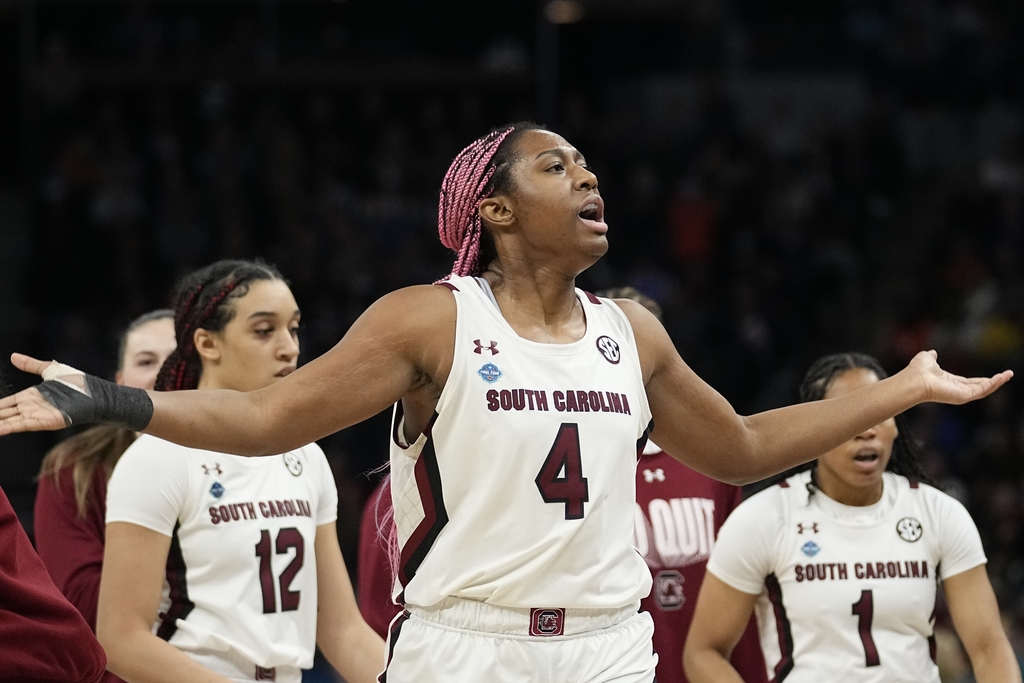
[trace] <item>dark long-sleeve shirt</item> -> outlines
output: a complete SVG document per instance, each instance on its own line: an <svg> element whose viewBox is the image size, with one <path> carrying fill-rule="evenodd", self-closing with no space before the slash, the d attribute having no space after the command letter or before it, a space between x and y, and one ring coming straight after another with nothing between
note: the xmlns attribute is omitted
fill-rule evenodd
<svg viewBox="0 0 1024 683"><path fill-rule="evenodd" d="M0 681L87 683L98 683L104 674L106 657L88 624L79 612L67 601L54 584L20 524L5 494L0 488Z"/></svg>

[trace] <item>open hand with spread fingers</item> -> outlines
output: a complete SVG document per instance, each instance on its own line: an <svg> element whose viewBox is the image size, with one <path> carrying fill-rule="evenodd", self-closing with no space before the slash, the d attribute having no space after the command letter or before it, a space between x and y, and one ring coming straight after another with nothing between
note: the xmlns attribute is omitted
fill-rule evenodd
<svg viewBox="0 0 1024 683"><path fill-rule="evenodd" d="M38 387L31 387L13 395L0 399L0 435L29 431L50 431L62 429L69 425L64 414L52 403L45 398ZM11 362L22 371L44 376L45 381L58 381L57 377L64 375L64 381L74 379L84 384L84 374L55 362L42 361L25 355L14 353L11 358ZM52 367L54 371L52 378L45 370Z"/></svg>
<svg viewBox="0 0 1024 683"><path fill-rule="evenodd" d="M129 387L122 387L54 361L49 362L16 353L11 356L12 363L21 370L42 376L44 381L40 384L0 400L0 436L13 433L31 431L54 431L77 424L104 422L121 425L139 431L144 428L152 414L152 403L145 391Z"/></svg>
<svg viewBox="0 0 1024 683"><path fill-rule="evenodd" d="M920 402L932 402L959 405L987 397L1012 378L1014 372L1007 370L990 377L975 377L967 378L947 372L940 367L937 361L937 352L933 350L919 352L900 374L906 373L920 382L922 394Z"/></svg>

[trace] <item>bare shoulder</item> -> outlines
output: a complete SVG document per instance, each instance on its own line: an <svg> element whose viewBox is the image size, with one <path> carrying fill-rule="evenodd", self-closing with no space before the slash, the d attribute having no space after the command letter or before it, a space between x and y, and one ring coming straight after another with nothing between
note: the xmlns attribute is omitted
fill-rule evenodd
<svg viewBox="0 0 1024 683"><path fill-rule="evenodd" d="M635 335L654 329L662 331L663 327L659 320L645 307L641 304L630 299L617 298L612 300L623 312L626 316L634 330Z"/></svg>
<svg viewBox="0 0 1024 683"><path fill-rule="evenodd" d="M448 287L435 285L416 285L396 290L377 300L360 318L349 333L361 348L375 350L390 349L409 361L415 369L414 385L431 385L442 386L450 371L453 355L457 310L454 294Z"/></svg>
<svg viewBox="0 0 1024 683"><path fill-rule="evenodd" d="M613 299L612 301L623 311L632 328L644 376L645 385L653 373L667 361L678 357L675 347L664 327L657 317L641 304L630 299Z"/></svg>
<svg viewBox="0 0 1024 683"><path fill-rule="evenodd" d="M437 310L449 308L454 314L455 308L454 294L448 286L429 284L431 285L415 285L401 288L393 291L381 297L373 306L381 305L398 308L420 309L427 307Z"/></svg>
<svg viewBox="0 0 1024 683"><path fill-rule="evenodd" d="M422 331L425 327L434 329L454 326L456 315L456 305L453 293L448 287L433 285L415 285L396 290L383 296L368 308L363 316L377 323L383 323L396 332L401 330Z"/></svg>

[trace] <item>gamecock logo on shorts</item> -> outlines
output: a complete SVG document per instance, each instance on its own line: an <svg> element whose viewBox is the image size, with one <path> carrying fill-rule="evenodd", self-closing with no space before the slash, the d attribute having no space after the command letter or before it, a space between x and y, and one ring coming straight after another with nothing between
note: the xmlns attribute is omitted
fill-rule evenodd
<svg viewBox="0 0 1024 683"><path fill-rule="evenodd" d="M684 579L680 572L674 570L660 571L655 578L653 593L658 606L665 611L675 611L680 609L685 602L685 598L683 589Z"/></svg>
<svg viewBox="0 0 1024 683"><path fill-rule="evenodd" d="M565 610L562 608L535 608L531 610L530 621L530 635L546 637L549 636L560 636L564 634L564 624Z"/></svg>
<svg viewBox="0 0 1024 683"><path fill-rule="evenodd" d="M620 348L617 342L608 336L602 335L596 341L597 348L607 361L613 364L618 364L621 357Z"/></svg>

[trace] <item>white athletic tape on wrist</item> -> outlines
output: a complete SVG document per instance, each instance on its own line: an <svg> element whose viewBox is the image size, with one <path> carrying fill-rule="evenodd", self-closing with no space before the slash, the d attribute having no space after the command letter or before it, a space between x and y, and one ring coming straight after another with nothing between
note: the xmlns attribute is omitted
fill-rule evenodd
<svg viewBox="0 0 1024 683"><path fill-rule="evenodd" d="M61 378L72 375L78 375L83 377L83 382L85 373L77 369L62 363L53 360L43 371L42 376L44 381L54 380L78 391L83 394L88 395L88 392L84 388Z"/></svg>

